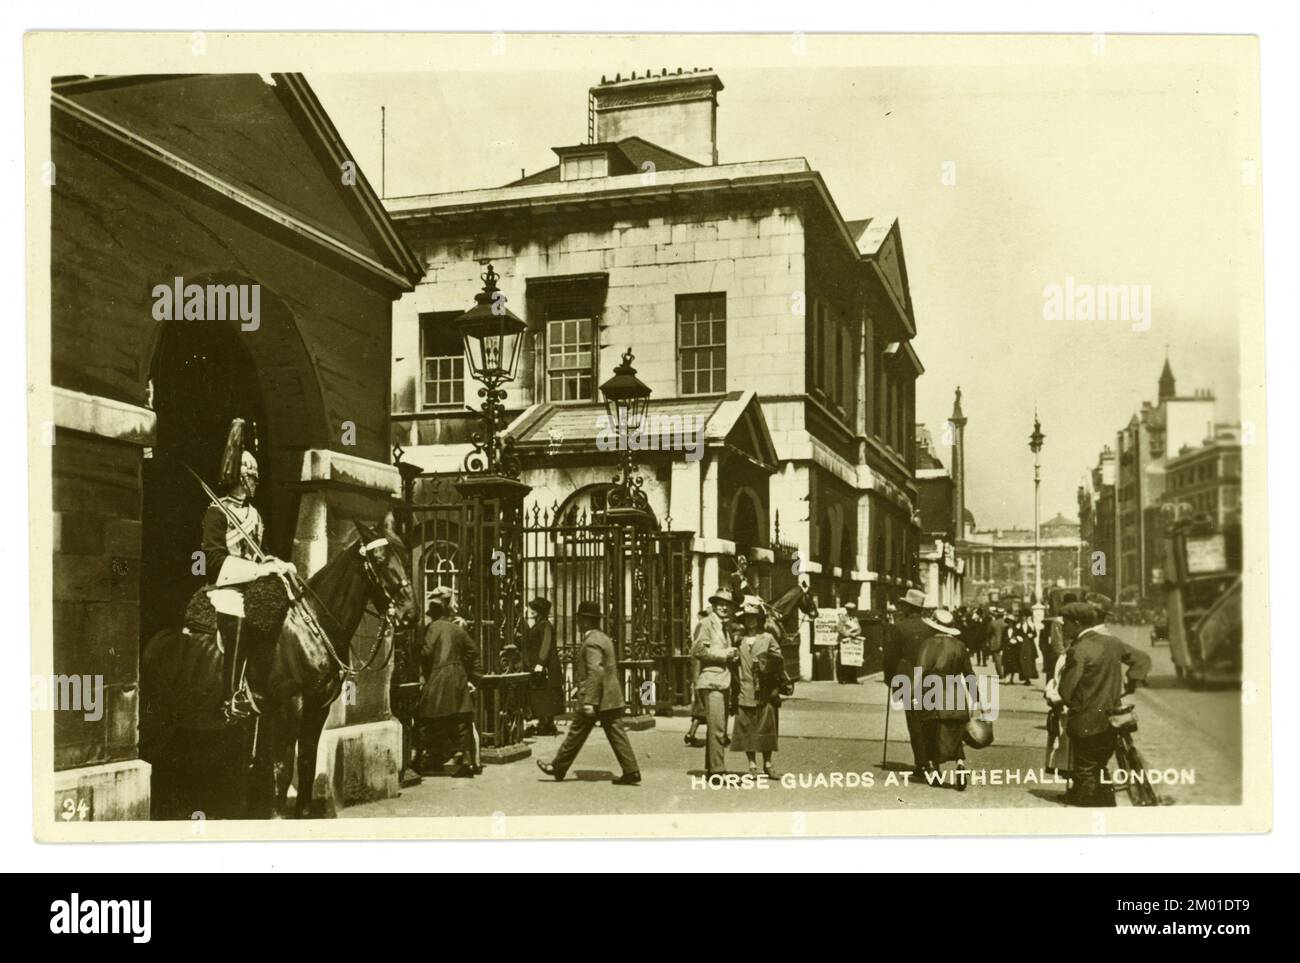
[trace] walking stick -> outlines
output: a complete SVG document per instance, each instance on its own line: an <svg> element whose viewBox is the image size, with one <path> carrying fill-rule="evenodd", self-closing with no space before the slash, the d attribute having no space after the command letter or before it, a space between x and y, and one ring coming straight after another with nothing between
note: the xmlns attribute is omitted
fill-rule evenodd
<svg viewBox="0 0 1300 963"><path fill-rule="evenodd" d="M885 707L886 711L884 733L884 740L882 752L882 760L881 765L882 769L886 768L886 764L888 748L889 722L892 711L891 701L892 695L887 683L887 697Z"/></svg>

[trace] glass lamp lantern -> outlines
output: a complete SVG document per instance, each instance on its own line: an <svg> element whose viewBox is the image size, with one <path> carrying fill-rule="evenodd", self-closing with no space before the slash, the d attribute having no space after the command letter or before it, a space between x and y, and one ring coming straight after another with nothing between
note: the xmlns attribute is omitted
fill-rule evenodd
<svg viewBox="0 0 1300 963"><path fill-rule="evenodd" d="M482 277L484 284L483 290L475 295L475 305L455 320L462 338L466 362L472 376L475 380L492 388L515 380L526 323L507 308L505 294L497 289L498 276L490 263Z"/></svg>
<svg viewBox="0 0 1300 963"><path fill-rule="evenodd" d="M651 389L636 377L636 369L631 365L635 357L629 347L622 357L622 361L614 370L614 375L599 387L604 398L611 429L623 438L640 430L647 414Z"/></svg>

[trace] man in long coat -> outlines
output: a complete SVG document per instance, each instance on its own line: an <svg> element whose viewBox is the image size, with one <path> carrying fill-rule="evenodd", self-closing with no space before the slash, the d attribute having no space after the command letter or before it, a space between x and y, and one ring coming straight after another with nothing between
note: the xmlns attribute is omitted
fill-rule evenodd
<svg viewBox="0 0 1300 963"><path fill-rule="evenodd" d="M997 676L1001 679L1004 675L1003 650L1003 643L1006 623L1002 612L999 608L991 611L986 645L989 655L993 662Z"/></svg>
<svg viewBox="0 0 1300 963"><path fill-rule="evenodd" d="M633 786L641 783L639 766L621 719L626 707L612 639L599 628L604 616L594 601L582 601L575 614L581 640L576 668L581 707L552 762L537 761L538 768L558 781L563 779L593 728L599 722L622 769L622 774L613 780L614 785Z"/></svg>
<svg viewBox="0 0 1300 963"><path fill-rule="evenodd" d="M1116 733L1110 726L1109 712L1121 705L1122 694L1131 693L1150 671L1151 659L1147 654L1104 632L1097 607L1086 603L1073 603L1063 609L1063 634L1074 642L1067 651L1059 685L1059 696L1066 709L1066 724L1073 751L1073 784L1069 798L1072 805L1110 807L1115 805L1113 786L1101 782L1101 772L1106 769L1115 750Z"/></svg>
<svg viewBox="0 0 1300 963"><path fill-rule="evenodd" d="M416 709L416 716L423 724L425 748L436 758L446 746L454 747L453 755L457 762L454 775L463 778L473 777L474 741L472 727L475 708L473 697L480 677L478 648L464 630L449 619L449 614L441 601L429 602L428 613L431 620L419 651L420 666L425 680Z"/></svg>
<svg viewBox="0 0 1300 963"><path fill-rule="evenodd" d="M883 646L883 678L893 693L893 680L899 676L905 677L910 687L917 661L917 650L921 642L930 637L934 632L925 622L925 594L919 590L911 589L898 602L899 618L887 629ZM910 704L905 707L905 718L913 756L913 774L921 777L926 756L919 717ZM886 710L891 711L892 699Z"/></svg>

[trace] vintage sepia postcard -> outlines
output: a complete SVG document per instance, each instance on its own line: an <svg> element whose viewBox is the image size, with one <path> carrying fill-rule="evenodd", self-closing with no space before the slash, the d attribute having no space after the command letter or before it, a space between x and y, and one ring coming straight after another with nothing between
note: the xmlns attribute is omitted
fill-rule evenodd
<svg viewBox="0 0 1300 963"><path fill-rule="evenodd" d="M1258 42L1243 36L41 33L25 38L34 834L47 841L1265 832L1272 819Z"/></svg>

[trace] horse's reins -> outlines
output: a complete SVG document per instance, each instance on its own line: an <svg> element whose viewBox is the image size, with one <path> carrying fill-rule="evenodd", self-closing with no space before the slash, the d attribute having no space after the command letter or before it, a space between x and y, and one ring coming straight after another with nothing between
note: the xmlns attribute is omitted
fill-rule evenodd
<svg viewBox="0 0 1300 963"><path fill-rule="evenodd" d="M358 548L368 579L382 593L387 606L384 613L374 612L381 624L372 652L360 668L355 668L351 663L351 649L349 640L349 658L346 662L340 657L322 628L323 646L344 675L356 675L371 668L387 637L392 637L395 632L395 620L396 602L379 576L370 557L370 552L389 543L385 537L368 543L362 543ZM342 622L327 606L316 591L305 580L302 585L311 595L325 615L341 628L345 627ZM367 605L366 611L371 611Z"/></svg>

